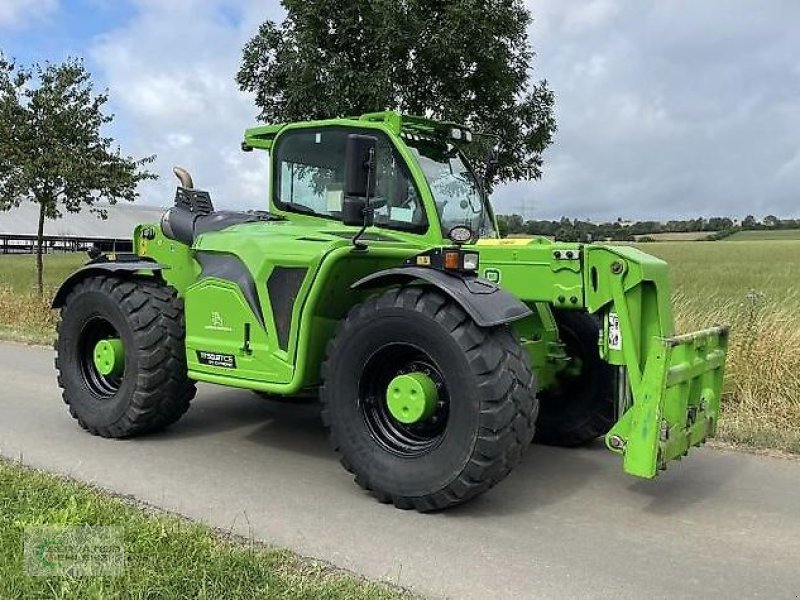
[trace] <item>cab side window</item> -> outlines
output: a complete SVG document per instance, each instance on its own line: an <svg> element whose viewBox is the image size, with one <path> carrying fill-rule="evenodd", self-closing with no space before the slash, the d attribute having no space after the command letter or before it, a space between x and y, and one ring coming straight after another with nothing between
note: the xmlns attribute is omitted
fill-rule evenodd
<svg viewBox="0 0 800 600"><path fill-rule="evenodd" d="M373 134L378 140L376 151L376 179L375 196L371 201L375 209L375 225L396 229L421 232L427 229L427 221L421 199L411 178L407 168L387 137L380 132L347 128L328 127L324 128L296 130L285 133L280 137L275 151L276 181L276 205L284 210L316 215L340 220L343 197L345 164L345 150L347 137L350 133Z"/></svg>

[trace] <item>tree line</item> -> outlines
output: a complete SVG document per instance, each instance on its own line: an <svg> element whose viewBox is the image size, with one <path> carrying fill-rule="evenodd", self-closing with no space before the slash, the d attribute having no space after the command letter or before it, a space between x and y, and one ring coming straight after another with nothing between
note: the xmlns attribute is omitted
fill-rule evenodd
<svg viewBox="0 0 800 600"><path fill-rule="evenodd" d="M770 214L761 220L750 214L740 221L729 217L716 217L681 220L657 221L626 221L621 218L611 222L596 223L589 221L563 217L559 220L525 220L518 214L497 216L500 233L503 237L510 235L538 235L552 237L559 241L581 241L602 240L625 241L648 241L647 236L660 233L691 232L708 232L710 239L720 239L741 230L800 229L800 219L782 219Z"/></svg>

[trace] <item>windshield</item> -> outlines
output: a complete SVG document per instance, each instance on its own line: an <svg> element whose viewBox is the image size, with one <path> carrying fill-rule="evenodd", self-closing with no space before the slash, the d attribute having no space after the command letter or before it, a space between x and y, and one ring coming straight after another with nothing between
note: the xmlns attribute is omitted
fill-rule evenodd
<svg viewBox="0 0 800 600"><path fill-rule="evenodd" d="M275 150L276 169L275 202L277 207L288 211L341 220L346 166L345 148L348 137L354 130L334 127L322 127L290 131L282 135ZM380 133L377 137L376 156L375 193L371 199L375 225L398 230L422 233L428 228L424 207L405 165L386 136Z"/></svg>
<svg viewBox="0 0 800 600"><path fill-rule="evenodd" d="M445 145L415 141L411 143L411 150L424 172L435 202L441 223L443 235L447 235L451 228L460 225L468 226L480 238L498 238L494 225L492 213L486 196L472 171L457 150L450 144Z"/></svg>

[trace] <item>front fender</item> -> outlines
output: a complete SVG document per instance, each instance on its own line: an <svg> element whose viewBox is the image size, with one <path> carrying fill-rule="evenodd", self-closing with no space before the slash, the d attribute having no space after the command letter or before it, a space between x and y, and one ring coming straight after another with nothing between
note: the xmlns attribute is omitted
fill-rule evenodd
<svg viewBox="0 0 800 600"><path fill-rule="evenodd" d="M105 256L90 261L74 272L61 284L52 301L51 308L57 309L62 307L72 287L84 278L97 274L103 274L124 272L133 274L142 271L150 271L154 273L160 273L162 267L154 260L133 255L118 255L118 257L112 260Z"/></svg>
<svg viewBox="0 0 800 600"><path fill-rule="evenodd" d="M526 317L532 313L531 309L522 302L490 281L471 275L449 273L431 268L409 266L388 269L376 272L353 283L351 289L365 289L387 287L421 280L436 287L460 305L480 327L490 327L514 321Z"/></svg>

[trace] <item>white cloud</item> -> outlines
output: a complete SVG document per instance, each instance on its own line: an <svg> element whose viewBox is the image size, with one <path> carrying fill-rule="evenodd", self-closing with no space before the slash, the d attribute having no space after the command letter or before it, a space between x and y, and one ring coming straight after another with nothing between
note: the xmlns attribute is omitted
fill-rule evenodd
<svg viewBox="0 0 800 600"><path fill-rule="evenodd" d="M39 21L53 14L58 8L58 0L0 0L0 27L17 27L29 25L33 22Z"/></svg>
<svg viewBox="0 0 800 600"><path fill-rule="evenodd" d="M174 148L184 148L192 144L193 140L192 136L184 133L175 132L167 134L166 139L166 143L170 146Z"/></svg>
<svg viewBox="0 0 800 600"><path fill-rule="evenodd" d="M267 161L264 153L241 154L240 146L244 129L255 124L257 111L250 97L239 92L234 78L241 58L241 49L263 19L275 17L276 8L265 10L263 2L253 0L249 2L189 0L170 1L139 0L135 17L121 28L110 32L98 39L91 49L93 60L99 64L110 91L112 107L118 115L117 132L125 152L140 156L156 154L158 159L151 168L162 177L159 181L143 185L140 190L143 203L165 205L171 204L175 185L171 172L175 164L189 169L197 186L211 191L216 206L223 208L266 208L267 188Z"/></svg>
<svg viewBox="0 0 800 600"><path fill-rule="evenodd" d="M800 45L794 26L800 19L800 4L787 0L756 4L745 0L707 0L699 2L620 0L611 3L598 0L528 0L536 21L529 32L537 55L534 74L547 79L556 94L556 111L559 128L554 145L546 151L543 180L505 186L494 196L502 212L525 206L529 218L587 217L597 219L625 217L658 218L758 214L800 215L800 174L797 135L800 125L800 73L796 63Z"/></svg>
<svg viewBox="0 0 800 600"><path fill-rule="evenodd" d="M568 1L536 0L527 0L526 4L533 14L539 27L545 30L562 32L572 35L581 35L607 28L621 9L618 1L612 0L572 0Z"/></svg>
<svg viewBox="0 0 800 600"><path fill-rule="evenodd" d="M525 206L528 217L659 218L720 214L772 214L800 216L797 132L800 128L800 68L797 61L800 42L793 29L800 18L800 4L794 0L754 3L747 0L707 0L700 2L621 0L528 0L536 20L530 31L535 52L534 77L548 79L557 96L558 131L554 145L546 151L543 180L503 186L494 197L502 212ZM246 0L136 0L137 14L127 23L92 43L91 55L111 93L112 109L119 115L114 132L126 152L141 156L158 154L154 168L163 178L142 188L143 202L164 205L171 203L174 187L171 166L178 164L191 170L198 185L211 191L218 206L264 208L267 204L267 168L265 154L239 152L243 129L255 123L256 110L251 99L238 91L234 78L240 62L242 47L264 19L280 17L278 1ZM0 0L0 25L11 4L46 7L56 0Z"/></svg>

